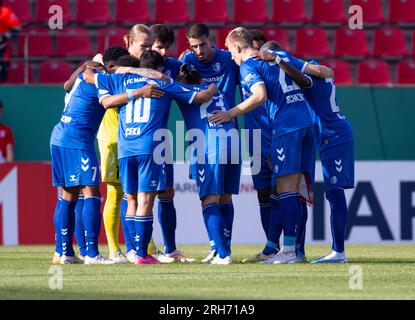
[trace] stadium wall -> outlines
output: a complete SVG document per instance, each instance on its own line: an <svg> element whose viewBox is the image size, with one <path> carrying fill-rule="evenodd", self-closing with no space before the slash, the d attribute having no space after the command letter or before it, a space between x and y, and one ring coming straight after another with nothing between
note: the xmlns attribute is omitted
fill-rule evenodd
<svg viewBox="0 0 415 320"><path fill-rule="evenodd" d="M356 159L361 160L415 160L415 127L412 120L415 119L414 88L356 87L338 87L339 104L343 113L348 117L354 128L356 139ZM54 125L58 122L63 106L64 90L58 86L0 86L0 98L6 104L4 120L13 130L16 142L16 161L50 161L49 144L50 134ZM169 126L174 132L176 120L182 120L178 107L174 106L171 113Z"/></svg>

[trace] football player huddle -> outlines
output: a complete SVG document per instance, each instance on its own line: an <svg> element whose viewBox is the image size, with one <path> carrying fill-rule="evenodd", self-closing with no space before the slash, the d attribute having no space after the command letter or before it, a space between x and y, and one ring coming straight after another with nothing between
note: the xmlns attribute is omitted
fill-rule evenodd
<svg viewBox="0 0 415 320"><path fill-rule="evenodd" d="M158 24L150 27L140 24L135 25L124 38L125 47L111 47L77 69L64 85L66 91L65 106L60 120L53 130L50 142L53 184L60 189L54 216L56 245L52 262L63 264L115 264L119 263L152 264L177 262L188 263L195 261L176 247L176 211L174 203L174 175L170 136L167 130L170 109L174 100L180 108L188 132L201 132L202 142L192 144L190 155L190 179L196 180L204 223L211 248L203 263L224 265L233 263L231 244L234 215L233 195L239 192L241 169L241 156L238 117L244 114L245 126L249 133L248 142L253 182L257 195L262 226L267 239L262 251L241 262L246 263L280 264L306 262L305 239L308 203L313 201L300 190L310 190L313 183L316 152L320 155L326 191L331 210L332 253L310 262L315 263L347 263L344 242L347 208L344 189L354 187L354 139L351 125L340 112L337 102L333 71L315 61L304 61L293 56L274 41L267 41L259 31L239 27L231 31L226 38L226 51L213 46L209 28L198 22L187 27L188 50L177 60L166 54L174 42L174 32L169 26ZM109 250L109 258L99 254L98 239L101 223L100 174L107 188L103 217ZM153 225L153 209L156 199L165 252L156 248L152 239ZM120 221L127 250L122 252L118 239ZM79 248L79 255L75 254L72 241L74 234ZM236 91L240 87L243 101L237 104ZM94 148L95 136L98 140L100 163ZM260 135L252 134L259 129Z"/></svg>

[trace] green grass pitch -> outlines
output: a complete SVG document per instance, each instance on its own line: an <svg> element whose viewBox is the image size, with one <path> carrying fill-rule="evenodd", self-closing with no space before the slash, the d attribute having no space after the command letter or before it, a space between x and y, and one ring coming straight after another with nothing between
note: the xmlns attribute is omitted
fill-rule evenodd
<svg viewBox="0 0 415 320"><path fill-rule="evenodd" d="M124 265L100 266L68 265L62 266L63 288L54 290L49 289L52 246L36 246L0 247L0 299L170 299L184 300L189 299L373 299L415 299L415 245L347 245L347 253L350 260L349 264L329 265L314 265L310 264L278 265L240 264L241 260L260 250L261 246L249 245L234 245L233 254L238 263L226 266L210 266L199 263L146 266ZM180 246L190 256L202 259L207 249L206 245ZM309 245L307 249L309 259L313 259L329 252L329 245ZM351 289L350 284L358 284L350 271L355 270L357 265L362 268L362 289ZM103 246L102 253L107 254Z"/></svg>

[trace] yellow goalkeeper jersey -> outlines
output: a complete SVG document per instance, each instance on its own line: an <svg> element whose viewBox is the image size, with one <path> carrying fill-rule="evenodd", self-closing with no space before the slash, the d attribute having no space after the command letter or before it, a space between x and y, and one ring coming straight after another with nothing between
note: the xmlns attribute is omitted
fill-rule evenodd
<svg viewBox="0 0 415 320"><path fill-rule="evenodd" d="M118 109L116 108L109 108L111 109L107 109L103 118L97 135L97 139L112 142L110 143L115 143L117 142L118 120Z"/></svg>

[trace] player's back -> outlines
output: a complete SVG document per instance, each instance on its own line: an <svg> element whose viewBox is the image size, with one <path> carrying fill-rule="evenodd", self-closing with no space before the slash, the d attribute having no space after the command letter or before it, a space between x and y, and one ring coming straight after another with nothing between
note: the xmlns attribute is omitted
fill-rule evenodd
<svg viewBox="0 0 415 320"><path fill-rule="evenodd" d="M323 140L326 138L331 137L334 144L340 144L346 142L352 141L354 138L351 126L348 120L340 112L340 108L338 107L336 95L336 88L332 78L328 78L324 79L312 76L310 76L313 82L312 87L304 90L306 97L314 111L315 111L319 118L321 123L320 132Z"/></svg>
<svg viewBox="0 0 415 320"><path fill-rule="evenodd" d="M187 64L192 68L198 71L202 78L202 82L208 84L215 84L223 95L226 102L231 107L235 105L235 90L239 82L238 73L238 67L232 59L230 52L220 49L216 49L214 59L208 63L204 63L198 60L196 56L193 52L189 52L185 53L181 61L182 62Z"/></svg>
<svg viewBox="0 0 415 320"><path fill-rule="evenodd" d="M297 130L302 128L311 127L313 124L309 113L307 104L302 89L298 87L286 73L274 64L250 58L241 65L241 82L243 89L249 91L255 84L264 83L267 91L267 100L265 104L270 118L272 122L272 126L273 134L280 136Z"/></svg>
<svg viewBox="0 0 415 320"><path fill-rule="evenodd" d="M51 143L58 146L77 148L93 148L93 143L103 117L105 113L105 109L100 104L97 97L97 90L95 86L89 84L82 80L81 74L75 82L71 90L65 97L65 105L60 122L56 125L52 134Z"/></svg>
<svg viewBox="0 0 415 320"><path fill-rule="evenodd" d="M181 99L184 101L191 102L194 96L194 92L183 87L176 82L169 83L157 80L150 79L133 74L126 74L106 75L100 74L97 79L97 83L100 90L100 98L110 95L129 92L143 87L148 84L154 84L159 86L165 93L160 99L150 98L139 98L119 107L119 128L118 132L119 154L119 159L128 156L151 154L158 142L152 140L157 130L164 128L164 120L173 99Z"/></svg>

